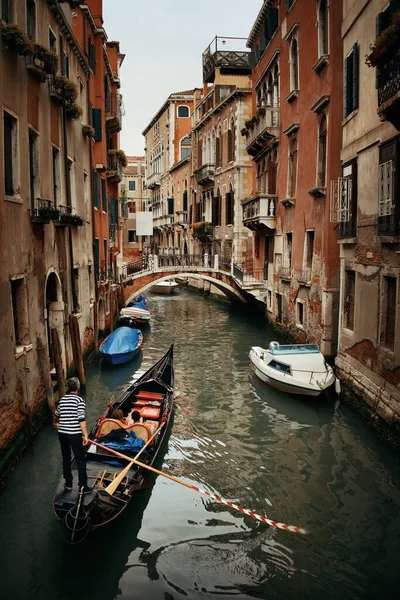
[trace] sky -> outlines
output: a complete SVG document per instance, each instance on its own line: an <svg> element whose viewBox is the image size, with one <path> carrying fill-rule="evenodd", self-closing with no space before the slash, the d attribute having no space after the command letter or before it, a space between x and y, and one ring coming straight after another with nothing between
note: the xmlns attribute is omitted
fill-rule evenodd
<svg viewBox="0 0 400 600"><path fill-rule="evenodd" d="M216 35L247 38L262 5L263 0L103 0L104 26L109 40L119 40L121 52L126 56L120 71L121 89L125 110L120 146L129 155L144 155L144 140L142 132L171 93L202 86L202 53Z"/></svg>

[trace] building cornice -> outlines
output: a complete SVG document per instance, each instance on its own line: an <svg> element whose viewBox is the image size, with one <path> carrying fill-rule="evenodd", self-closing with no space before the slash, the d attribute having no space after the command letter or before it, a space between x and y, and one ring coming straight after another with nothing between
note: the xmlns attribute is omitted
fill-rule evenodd
<svg viewBox="0 0 400 600"><path fill-rule="evenodd" d="M252 95L252 89L248 88L237 88L219 104L203 117L201 121L200 121L194 126L192 130L195 131L200 128L209 120L225 106L234 100L236 96L240 96L248 94Z"/></svg>
<svg viewBox="0 0 400 600"><path fill-rule="evenodd" d="M80 64L86 75L88 76L90 72L89 66L86 58L74 35L72 30L62 9L59 4L56 0L46 0L59 25L61 31L71 45L73 49L74 53L77 57Z"/></svg>
<svg viewBox="0 0 400 600"><path fill-rule="evenodd" d="M170 173L178 169L186 163L189 163L191 159L191 153L190 155L181 160L173 165L172 166L169 170Z"/></svg>
<svg viewBox="0 0 400 600"><path fill-rule="evenodd" d="M148 132L154 125L156 123L172 102L182 101L183 102L194 102L194 89L191 94L184 94L174 93L170 95L150 122L143 131L142 134L144 137Z"/></svg>
<svg viewBox="0 0 400 600"><path fill-rule="evenodd" d="M264 0L264 4L260 10L252 29L248 37L247 43L247 47L252 48L258 34L263 26L264 18L268 12L268 9L273 7L273 0Z"/></svg>

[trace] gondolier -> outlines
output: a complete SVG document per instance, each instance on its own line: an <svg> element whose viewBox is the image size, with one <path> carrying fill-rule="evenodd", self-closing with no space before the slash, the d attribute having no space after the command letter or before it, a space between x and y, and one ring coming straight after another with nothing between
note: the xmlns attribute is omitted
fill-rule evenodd
<svg viewBox="0 0 400 600"><path fill-rule="evenodd" d="M78 472L78 483L79 489L83 488L85 494L92 491L87 485L86 457L85 456L84 445L88 444L88 436L85 412L85 401L78 395L80 390L80 382L78 378L72 377L67 382L68 393L60 399L54 414L54 424L57 429L63 458L63 467L64 487L66 491L71 491L73 486L73 477L71 467L71 448L77 464Z"/></svg>

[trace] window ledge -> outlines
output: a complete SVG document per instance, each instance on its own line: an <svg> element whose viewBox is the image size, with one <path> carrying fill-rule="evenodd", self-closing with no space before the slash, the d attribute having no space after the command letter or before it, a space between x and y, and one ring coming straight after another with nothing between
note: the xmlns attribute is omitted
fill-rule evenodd
<svg viewBox="0 0 400 600"><path fill-rule="evenodd" d="M322 71L325 66L329 65L329 55L327 54L322 54L316 62L312 67L313 71L317 74L318 74Z"/></svg>
<svg viewBox="0 0 400 600"><path fill-rule="evenodd" d="M342 122L342 126L346 125L350 120L356 116L358 112L358 108L357 108L346 117L344 118Z"/></svg>
<svg viewBox="0 0 400 600"><path fill-rule="evenodd" d="M304 331L304 326L300 324L296 324L297 329L299 329L303 331Z"/></svg>
<svg viewBox="0 0 400 600"><path fill-rule="evenodd" d="M21 346L19 345L15 346L15 359L19 359L20 357L24 355L25 350L27 352L33 349L33 344L29 344L25 346Z"/></svg>
<svg viewBox="0 0 400 600"><path fill-rule="evenodd" d="M348 238L343 238L338 240L338 243L341 244L356 244L357 242L357 238L355 237L350 237Z"/></svg>
<svg viewBox="0 0 400 600"><path fill-rule="evenodd" d="M308 194L315 198L318 198L326 195L326 187L324 186L317 186L308 190Z"/></svg>
<svg viewBox="0 0 400 600"><path fill-rule="evenodd" d="M9 195L5 195L3 196L5 201L6 201L17 204L23 204L23 201L19 194L11 196Z"/></svg>
<svg viewBox="0 0 400 600"><path fill-rule="evenodd" d="M294 89L285 97L285 101L289 103L293 102L294 100L298 98L299 94L299 90L298 89Z"/></svg>
<svg viewBox="0 0 400 600"><path fill-rule="evenodd" d="M287 197L288 198L281 199L280 202L283 206L287 207L290 206L294 206L295 204L295 198L291 198Z"/></svg>

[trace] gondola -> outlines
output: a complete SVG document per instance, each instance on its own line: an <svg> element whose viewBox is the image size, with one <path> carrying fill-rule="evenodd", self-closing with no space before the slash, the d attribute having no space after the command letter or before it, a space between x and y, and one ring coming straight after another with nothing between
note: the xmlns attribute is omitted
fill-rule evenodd
<svg viewBox="0 0 400 600"><path fill-rule="evenodd" d="M62 529L65 540L69 543L77 543L83 540L90 531L105 525L118 517L133 499L136 491L151 488L151 477L146 469L119 458L92 443L88 445L87 460L88 485L93 491L84 495L78 488L78 475L75 460L72 461L73 481L73 491L65 491L62 476L54 493L53 508L58 519L62 520ZM158 454L168 430L171 418L174 400L173 388L174 382L173 344L167 353L113 402L96 422L89 433L89 440L105 442L117 432L124 435L124 429L127 434L133 431L145 444L144 450L141 449L140 462L152 466ZM115 409L123 410L124 422L110 418ZM131 423L131 418L133 410L138 410L141 414L142 422ZM131 466L124 477L118 482L118 477L129 463ZM139 452L123 450L124 454L134 458ZM112 483L118 483L115 491L109 491Z"/></svg>

